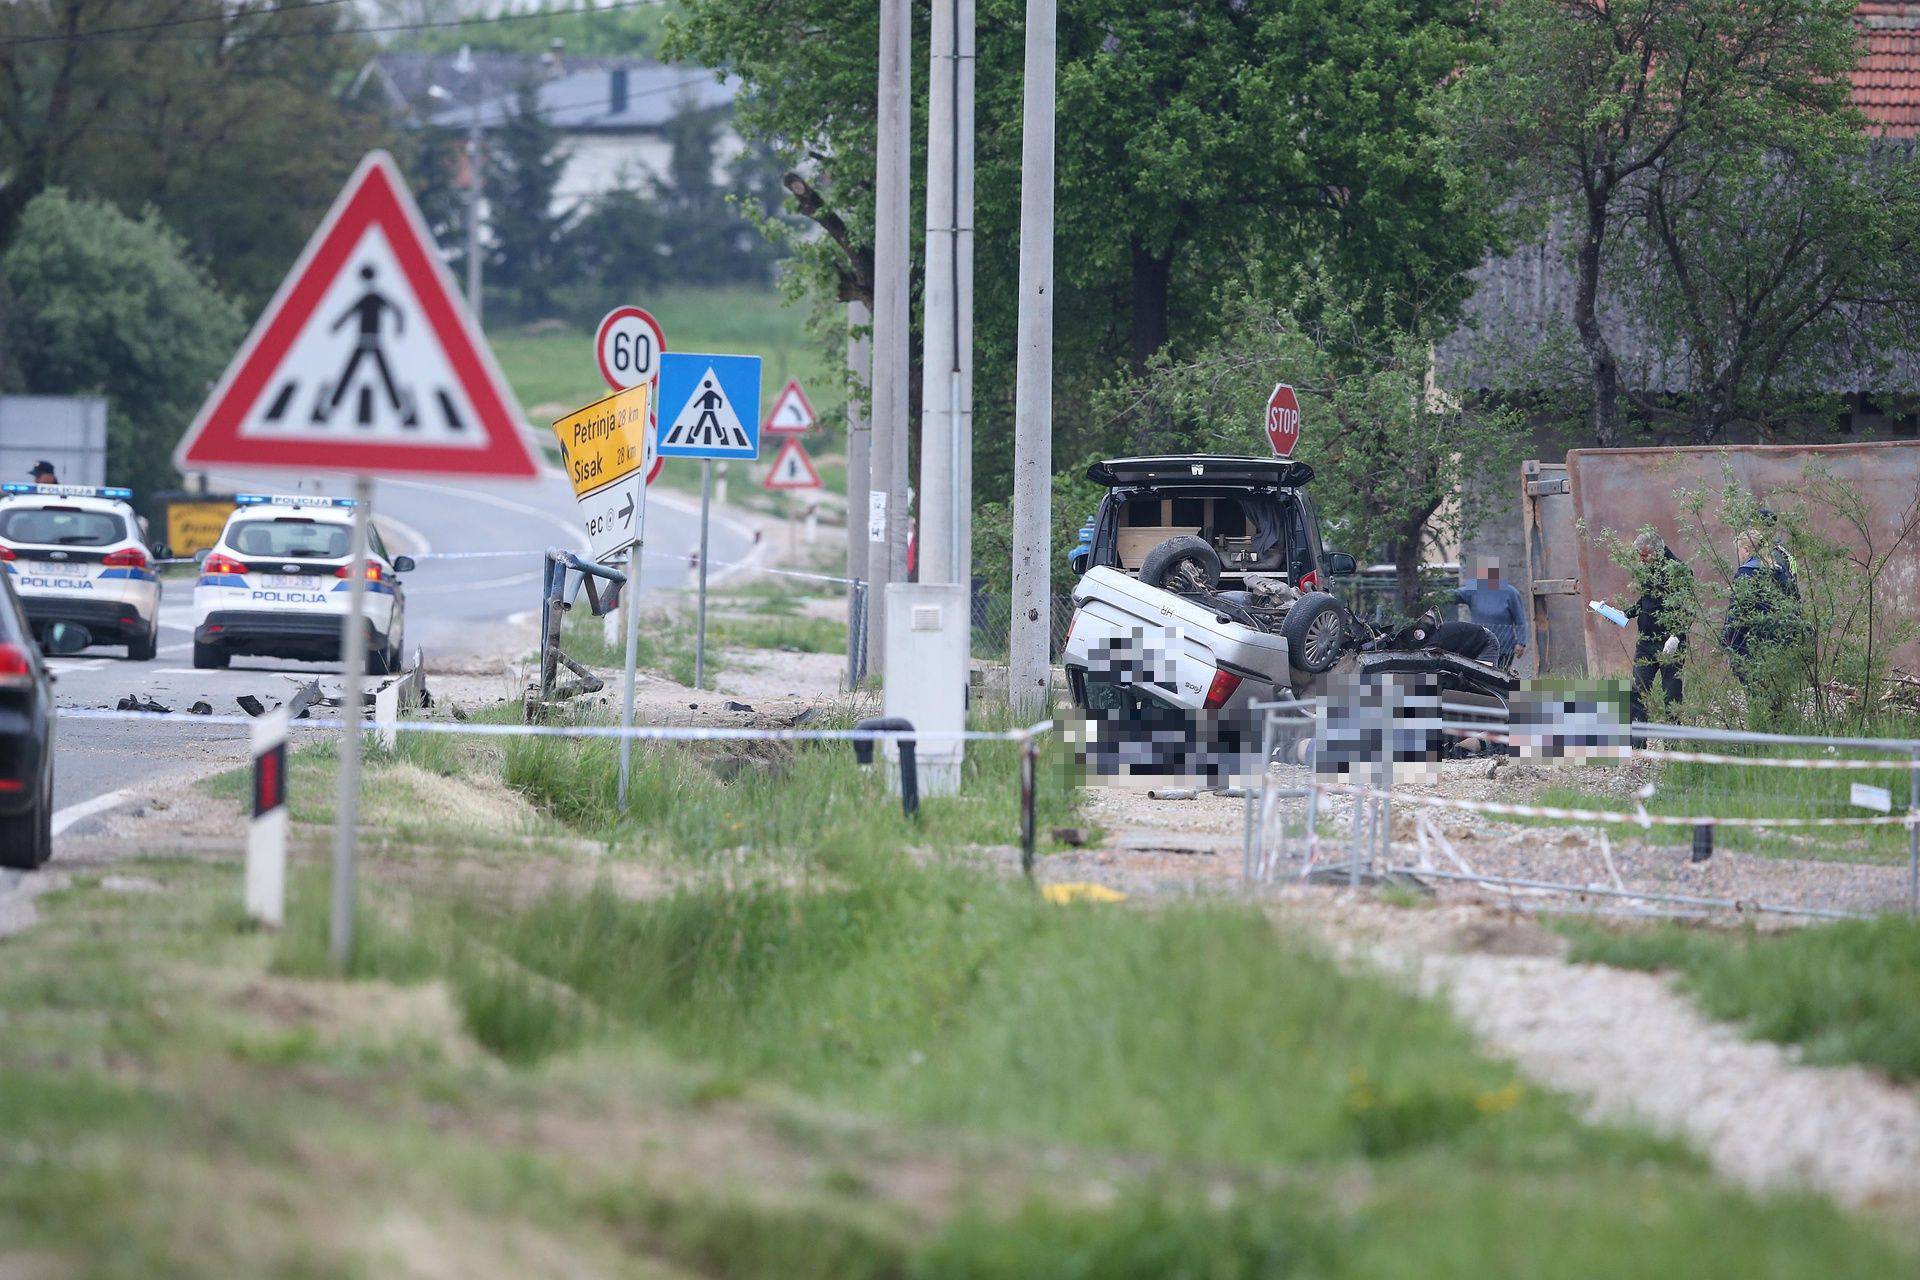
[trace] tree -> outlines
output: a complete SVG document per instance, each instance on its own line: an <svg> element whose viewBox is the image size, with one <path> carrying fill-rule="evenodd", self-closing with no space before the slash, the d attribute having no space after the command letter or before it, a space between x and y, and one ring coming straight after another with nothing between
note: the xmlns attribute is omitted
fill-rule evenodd
<svg viewBox="0 0 1920 1280"><path fill-rule="evenodd" d="M372 50L363 40L339 33L353 23L353 9L310 5L231 7L212 0L23 0L0 7L0 214L0 251L9 243L26 204L51 185L110 199L129 212L155 207L223 286L251 305L271 292L359 156L392 138L388 121L346 99L340 91Z"/></svg>
<svg viewBox="0 0 1920 1280"><path fill-rule="evenodd" d="M104 394L110 399L108 480L145 493L178 481L170 460L173 447L240 339L244 327L239 310L188 258L184 244L152 211L134 220L106 202L72 197L56 187L39 195L22 211L12 243L0 260L0 273L15 302L9 330L26 391L41 394Z"/></svg>
<svg viewBox="0 0 1920 1280"><path fill-rule="evenodd" d="M1620 441L1623 388L1619 356L1602 326L1611 302L1606 273L1614 236L1636 214L1654 213L1650 232L1679 227L1655 207L1661 190L1699 214L1707 207L1686 197L1714 189L1719 207L1741 186L1700 185L1688 177L1721 168L1724 178L1735 179L1726 157L1759 156L1782 137L1809 142L1854 128L1846 104L1856 47L1849 0L1509 0L1490 9L1495 36L1493 55L1456 76L1445 111L1463 155L1492 174L1491 191L1532 210L1539 219L1563 217L1572 242L1574 289L1571 320L1587 365L1590 436L1602 446ZM1694 225L1680 256L1665 260L1677 272L1717 251L1694 238L1711 232L1704 220ZM1625 294L1644 287L1637 278Z"/></svg>
<svg viewBox="0 0 1920 1280"><path fill-rule="evenodd" d="M1475 57L1476 6L1455 0L1368 0L1338 5L1277 0L1194 6L1159 0L1066 0L1059 15L1058 211L1055 392L1056 454L1066 458L1091 447L1102 430L1088 410L1096 389L1115 372L1163 350L1194 351L1220 329L1219 294L1266 284L1269 261L1325 263L1374 299L1441 312L1460 299L1463 273L1483 256L1488 221L1458 200L1425 106L1452 70ZM791 238L796 290L870 303L877 10L836 0L688 0L670 21L669 51L741 76L740 127L788 154L792 209L815 224L818 235ZM978 7L976 195L976 479L983 499L1008 490L1014 345L1023 5L1017 0L982 0ZM915 226L925 219L917 180L924 170L925 76L915 72ZM923 15L913 66L926 66Z"/></svg>
<svg viewBox="0 0 1920 1280"><path fill-rule="evenodd" d="M546 315L562 271L566 234L579 210L557 208L557 189L568 159L560 131L543 114L535 85L521 86L513 109L502 124L490 134L484 150L484 180L492 245L489 254L490 283L511 295L518 313L529 319Z"/></svg>
<svg viewBox="0 0 1920 1280"><path fill-rule="evenodd" d="M1404 310L1393 300L1352 295L1333 275L1310 278L1284 306L1245 297L1227 308L1228 323L1216 340L1187 361L1157 360L1146 376L1122 384L1102 404L1116 414L1146 409L1174 423L1203 452L1268 453L1263 408L1277 381L1290 381L1301 401L1302 436L1295 456L1315 468L1313 491L1329 534L1363 557L1378 547L1395 566L1399 607L1410 614L1421 604L1420 568L1435 543L1468 535L1481 504L1472 486L1517 459L1519 415L1495 405L1473 405L1434 382L1432 350L1446 323L1417 311L1408 325L1378 319Z"/></svg>

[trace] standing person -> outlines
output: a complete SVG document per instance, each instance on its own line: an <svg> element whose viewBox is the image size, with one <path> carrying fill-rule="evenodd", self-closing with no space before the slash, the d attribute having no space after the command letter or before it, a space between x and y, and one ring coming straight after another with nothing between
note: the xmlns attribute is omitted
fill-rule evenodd
<svg viewBox="0 0 1920 1280"><path fill-rule="evenodd" d="M59 483L54 466L50 461L42 460L35 464L29 474L33 482L37 484L55 485Z"/></svg>
<svg viewBox="0 0 1920 1280"><path fill-rule="evenodd" d="M1510 669L1517 658L1525 654L1528 631L1526 609L1521 595L1513 584L1501 581L1499 560L1491 557L1475 563L1468 583L1453 593L1452 600L1467 606L1470 622L1491 631L1498 645L1497 664Z"/></svg>
<svg viewBox="0 0 1920 1280"><path fill-rule="evenodd" d="M1622 612L1637 623L1638 633L1634 651L1630 716L1635 723L1647 720L1647 697L1657 676L1660 683L1662 700L1667 708L1677 707L1683 698L1682 668L1685 660L1686 637L1694 605L1694 578L1686 563L1674 554L1658 532L1648 527L1635 538L1634 584L1639 593L1637 601Z"/></svg>
<svg viewBox="0 0 1920 1280"><path fill-rule="evenodd" d="M1735 549L1740 561L1731 585L1729 607L1721 638L1734 674L1747 693L1750 720L1760 728L1776 727L1782 722L1801 674L1793 661L1795 643L1800 633L1797 623L1798 585L1759 529L1747 529L1738 536Z"/></svg>

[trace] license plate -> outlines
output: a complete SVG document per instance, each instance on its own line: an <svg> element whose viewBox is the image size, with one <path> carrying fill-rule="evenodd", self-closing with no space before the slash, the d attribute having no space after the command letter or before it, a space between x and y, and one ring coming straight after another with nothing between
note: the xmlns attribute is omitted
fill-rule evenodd
<svg viewBox="0 0 1920 1280"><path fill-rule="evenodd" d="M257 585L265 588L284 589L314 589L322 580L315 575L259 574L253 576Z"/></svg>
<svg viewBox="0 0 1920 1280"><path fill-rule="evenodd" d="M76 582L85 580L90 576L85 566L79 564L45 561L30 561L27 565L27 571L31 576L48 578L69 579Z"/></svg>

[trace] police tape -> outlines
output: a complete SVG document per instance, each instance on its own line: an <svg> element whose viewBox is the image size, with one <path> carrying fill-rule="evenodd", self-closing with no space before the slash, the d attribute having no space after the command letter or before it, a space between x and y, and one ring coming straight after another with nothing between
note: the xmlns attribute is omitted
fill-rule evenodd
<svg viewBox="0 0 1920 1280"><path fill-rule="evenodd" d="M1822 818L1772 818L1658 815L1648 813L1641 807L1632 812L1596 810L1460 799L1354 785L1313 781L1305 784L1305 789L1401 802L1435 808L1510 816L1539 817L1567 821L1650 826L1787 828L1905 826L1920 820L1920 812L1901 816Z"/></svg>
<svg viewBox="0 0 1920 1280"><path fill-rule="evenodd" d="M922 743L963 741L986 742L1028 742L1055 729L1052 719L1010 730L923 731L888 729L822 729L682 726L520 725L407 719L350 721L336 717L291 720L289 728L334 731L355 725L367 732L383 731L479 737L528 737L652 741L817 741L878 742L907 740ZM255 725L257 718L243 715L208 715L81 708L57 708L57 719L161 723L190 727Z"/></svg>
<svg viewBox="0 0 1920 1280"><path fill-rule="evenodd" d="M1920 769L1920 761L1912 758L1871 760L1854 757L1828 759L1732 755L1671 749L1663 747L1634 747L1625 742L1605 743L1588 740L1595 735L1585 735L1569 742L1569 735L1557 735L1551 729L1505 728L1458 722L1442 722L1437 728L1446 733L1512 741L1519 738L1522 746L1530 745L1582 752L1593 759L1633 759L1654 762L1694 763L1833 771L1875 771ZM1904 746L1887 746L1887 751L1906 751ZM1545 757L1549 759L1570 758L1563 754Z"/></svg>
<svg viewBox="0 0 1920 1280"><path fill-rule="evenodd" d="M784 569L747 562L714 561L709 561L709 567L746 569L761 574L846 585L862 584L863 580L805 571ZM510 551L430 552L412 557L416 562L491 559L528 556L539 560L545 551L514 550ZM653 551L642 551L643 558L657 562L683 563L693 567L698 562L696 554Z"/></svg>

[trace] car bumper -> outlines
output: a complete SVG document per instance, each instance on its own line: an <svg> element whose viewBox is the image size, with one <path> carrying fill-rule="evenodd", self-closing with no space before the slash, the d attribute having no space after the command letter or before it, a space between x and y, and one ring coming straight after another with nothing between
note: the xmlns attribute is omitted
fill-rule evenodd
<svg viewBox="0 0 1920 1280"><path fill-rule="evenodd" d="M97 641L125 640L144 635L154 624L134 601L49 595L45 596L23 596L20 602L24 613L36 636L43 635L53 623L64 622L84 626Z"/></svg>
<svg viewBox="0 0 1920 1280"><path fill-rule="evenodd" d="M218 610L208 613L194 632L195 643L222 648L235 653L301 658L339 658L341 651L342 619L339 615L235 610ZM367 625L370 652L384 648L389 638L370 621Z"/></svg>

